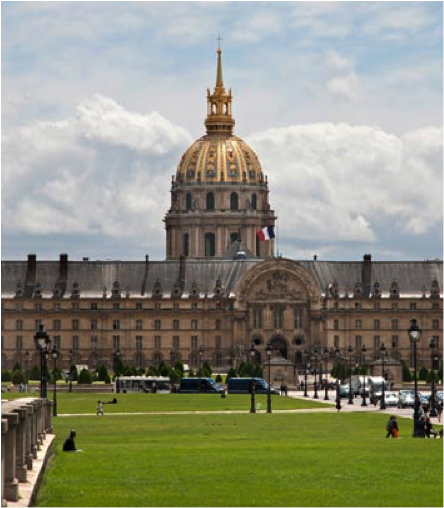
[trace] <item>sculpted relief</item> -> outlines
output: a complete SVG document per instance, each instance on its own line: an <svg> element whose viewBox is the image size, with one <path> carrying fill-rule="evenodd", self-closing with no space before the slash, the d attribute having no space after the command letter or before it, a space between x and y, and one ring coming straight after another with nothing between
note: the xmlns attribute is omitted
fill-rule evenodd
<svg viewBox="0 0 444 508"><path fill-rule="evenodd" d="M249 299L255 301L276 300L289 302L296 301L300 301L309 299L308 291L301 281L291 274L287 272L277 270L272 272L267 273L258 278L252 285L249 291Z"/></svg>

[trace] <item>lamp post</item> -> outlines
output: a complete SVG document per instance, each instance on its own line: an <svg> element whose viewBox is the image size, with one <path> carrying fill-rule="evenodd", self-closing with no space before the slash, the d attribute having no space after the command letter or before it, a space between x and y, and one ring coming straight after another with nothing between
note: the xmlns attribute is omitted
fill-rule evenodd
<svg viewBox="0 0 444 508"><path fill-rule="evenodd" d="M119 349L116 349L114 355L114 372L116 380L116 393L120 393L120 381L119 377L117 373L117 369L118 363L120 359L121 353Z"/></svg>
<svg viewBox="0 0 444 508"><path fill-rule="evenodd" d="M28 365L29 357L29 352L30 351L26 350L25 355L25 363L26 381L26 391L28 391L29 375Z"/></svg>
<svg viewBox="0 0 444 508"><path fill-rule="evenodd" d="M329 354L329 350L326 346L324 349L325 361L325 377L324 396L324 400L329 400L328 389L327 377L328 373L328 364Z"/></svg>
<svg viewBox="0 0 444 508"><path fill-rule="evenodd" d="M255 400L255 391L254 372L253 372L251 376L251 400L250 413L256 413ZM252 363L254 362L255 355L256 351L255 350L254 343L252 343L249 350Z"/></svg>
<svg viewBox="0 0 444 508"><path fill-rule="evenodd" d="M348 404L354 405L353 399L352 384L351 378L352 374L352 357L353 349L351 345L350 344L348 348L349 358L349 397Z"/></svg>
<svg viewBox="0 0 444 508"><path fill-rule="evenodd" d="M272 349L271 343L268 343L265 351L268 358L268 383L267 404L267 413L272 413L271 400L271 361Z"/></svg>
<svg viewBox="0 0 444 508"><path fill-rule="evenodd" d="M341 406L340 387L340 380L341 379L337 378L336 383L336 408L339 412L341 410ZM338 360L340 351L339 347L336 346L334 350L335 358ZM339 365L337 360L336 365Z"/></svg>
<svg viewBox="0 0 444 508"><path fill-rule="evenodd" d="M364 370L364 384L362 400L361 406L367 406L366 395L366 366L365 359L366 347L364 343L361 348L362 358L362 363Z"/></svg>
<svg viewBox="0 0 444 508"><path fill-rule="evenodd" d="M59 353L56 347L57 346L54 346L51 352L51 356L53 360L53 416L56 417L57 415L57 385L56 366L57 358Z"/></svg>
<svg viewBox="0 0 444 508"><path fill-rule="evenodd" d="M437 415L436 407L435 390L435 363L439 362L439 357L435 354L435 350L436 344L434 338L431 338L429 346L432 350L431 359L431 387L430 410L430 414L429 412L430 417L436 417Z"/></svg>
<svg viewBox="0 0 444 508"><path fill-rule="evenodd" d="M416 319L412 319L410 323L410 327L408 332L411 343L412 342L414 350L414 390L415 394L414 413L414 430L417 421L419 420L419 402L417 380L417 343L420 341L421 331L417 323Z"/></svg>
<svg viewBox="0 0 444 508"><path fill-rule="evenodd" d="M202 392L202 385L201 381L202 373L202 357L204 352L202 346L200 346L198 351L199 359L199 393Z"/></svg>
<svg viewBox="0 0 444 508"><path fill-rule="evenodd" d="M315 363L314 374L314 394L313 398L316 399L318 399L317 384L317 356L318 350L316 345L313 350L313 354Z"/></svg>
<svg viewBox="0 0 444 508"><path fill-rule="evenodd" d="M40 398L46 398L47 394L47 388L46 365L46 358L45 354L49 349L51 340L48 334L44 329L43 325L39 325L39 329L35 335L34 338L36 349L40 351L41 359L40 387Z"/></svg>
<svg viewBox="0 0 444 508"><path fill-rule="evenodd" d="M69 350L69 361L70 365L69 376L69 391L71 394L72 390L72 375L71 371L72 367L72 361L73 351L71 350Z"/></svg>
<svg viewBox="0 0 444 508"><path fill-rule="evenodd" d="M382 379L383 377L382 385L382 389L380 403L380 407L381 411L386 409L385 394L385 358L387 351L383 342L380 347L381 357Z"/></svg>
<svg viewBox="0 0 444 508"><path fill-rule="evenodd" d="M304 351L305 359L305 364L304 383L304 397L308 397L307 387L308 377L308 370L310 365L308 361L308 354L309 354L307 350Z"/></svg>
<svg viewBox="0 0 444 508"><path fill-rule="evenodd" d="M173 367L174 353L173 349L172 351L171 349L169 354L170 358L170 366Z"/></svg>

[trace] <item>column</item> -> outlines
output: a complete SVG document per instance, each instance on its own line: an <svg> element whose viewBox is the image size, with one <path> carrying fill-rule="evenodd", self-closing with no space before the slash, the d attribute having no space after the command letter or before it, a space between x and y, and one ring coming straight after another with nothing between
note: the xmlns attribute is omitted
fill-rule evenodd
<svg viewBox="0 0 444 508"><path fill-rule="evenodd" d="M5 436L5 457L4 472L5 476L4 495L6 500L16 502L18 501L18 481L16 477L16 430L19 420L19 415L15 413L6 413L1 415L8 420L8 431Z"/></svg>
<svg viewBox="0 0 444 508"><path fill-rule="evenodd" d="M216 231L216 256L218 256L222 255L225 249L224 250L222 239L221 227L219 226L217 226Z"/></svg>
<svg viewBox="0 0 444 508"><path fill-rule="evenodd" d="M26 453L26 430L27 408L22 406L17 408L12 411L18 414L19 418L18 424L16 428L16 476L19 482L23 483L27 481Z"/></svg>
<svg viewBox="0 0 444 508"><path fill-rule="evenodd" d="M1 441L1 485L2 499L1 506L3 507L7 506L7 503L3 496L5 492L5 471L6 441L6 437L8 430L8 421L6 418L2 418L1 423L1 436L2 434Z"/></svg>
<svg viewBox="0 0 444 508"><path fill-rule="evenodd" d="M32 470L33 466L33 461L32 438L32 424L34 416L33 417L34 411L34 406L29 400L26 405L28 413L28 416L26 420L26 464L28 470Z"/></svg>

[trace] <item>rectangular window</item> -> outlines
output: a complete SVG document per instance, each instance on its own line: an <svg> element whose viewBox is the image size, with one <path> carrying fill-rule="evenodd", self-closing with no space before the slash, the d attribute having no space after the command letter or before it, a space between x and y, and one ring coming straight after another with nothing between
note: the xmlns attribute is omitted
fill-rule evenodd
<svg viewBox="0 0 444 508"><path fill-rule="evenodd" d="M120 310L120 304L118 303L114 303L113 306L113 310L116 311Z"/></svg>
<svg viewBox="0 0 444 508"><path fill-rule="evenodd" d="M392 310L398 310L398 303L394 302L392 304Z"/></svg>
<svg viewBox="0 0 444 508"><path fill-rule="evenodd" d="M93 350L97 350L98 339L97 336L93 335L95 336L91 336L91 349Z"/></svg>
<svg viewBox="0 0 444 508"><path fill-rule="evenodd" d="M417 309L416 303L410 303L410 310L416 310L416 307Z"/></svg>
<svg viewBox="0 0 444 508"><path fill-rule="evenodd" d="M91 310L92 310L96 311L98 308L97 303L91 303Z"/></svg>
<svg viewBox="0 0 444 508"><path fill-rule="evenodd" d="M302 310L299 308L295 308L294 311L294 327L295 329L299 329L303 327L302 324Z"/></svg>
<svg viewBox="0 0 444 508"><path fill-rule="evenodd" d="M61 328L61 321L59 320L53 320L53 330L55 331L59 331Z"/></svg>
<svg viewBox="0 0 444 508"><path fill-rule="evenodd" d="M356 302L355 305L355 310L360 311L362 307L360 302Z"/></svg>
<svg viewBox="0 0 444 508"><path fill-rule="evenodd" d="M35 320L35 329L38 330L39 330L39 328L42 323L42 321L40 320Z"/></svg>
<svg viewBox="0 0 444 508"><path fill-rule="evenodd" d="M380 302L375 302L374 305L374 309L375 311L379 311L380 309Z"/></svg>
<svg viewBox="0 0 444 508"><path fill-rule="evenodd" d="M198 328L198 324L197 320L191 320L191 330L197 330Z"/></svg>
<svg viewBox="0 0 444 508"><path fill-rule="evenodd" d="M262 327L262 310L260 309L254 309L253 316L254 319L252 320L254 321L253 326L254 329L261 329Z"/></svg>
<svg viewBox="0 0 444 508"><path fill-rule="evenodd" d="M355 325L356 329L361 329L362 325L362 323L360 319L359 319L355 321Z"/></svg>
<svg viewBox="0 0 444 508"><path fill-rule="evenodd" d="M432 309L435 310L439 310L439 304L437 303L433 303L432 305Z"/></svg>
<svg viewBox="0 0 444 508"><path fill-rule="evenodd" d="M374 349L376 354L379 353L380 345L380 337L379 335L375 335L374 338Z"/></svg>
<svg viewBox="0 0 444 508"><path fill-rule="evenodd" d="M175 311L179 311L179 303L175 302L173 304L173 310Z"/></svg>
<svg viewBox="0 0 444 508"><path fill-rule="evenodd" d="M183 252L185 257L188 257L189 255L189 234L187 233L183 235Z"/></svg>
<svg viewBox="0 0 444 508"><path fill-rule="evenodd" d="M180 340L179 336L173 336L173 349L176 350L180 348Z"/></svg>
<svg viewBox="0 0 444 508"><path fill-rule="evenodd" d="M339 304L340 303L336 302L334 304L334 310L337 311L339 310Z"/></svg>
<svg viewBox="0 0 444 508"><path fill-rule="evenodd" d="M161 320L155 320L154 324L155 326L154 325L155 330L161 330Z"/></svg>
<svg viewBox="0 0 444 508"><path fill-rule="evenodd" d="M397 330L398 328L398 320L394 319L393 321L392 319L392 330Z"/></svg>
<svg viewBox="0 0 444 508"><path fill-rule="evenodd" d="M436 336L433 336L433 338L435 342L435 347L439 352L440 348L440 337L438 335L434 335Z"/></svg>
<svg viewBox="0 0 444 508"><path fill-rule="evenodd" d="M18 350L22 350L23 344L23 340L22 336L17 336L16 339L16 349Z"/></svg>
<svg viewBox="0 0 444 508"><path fill-rule="evenodd" d="M191 336L191 348L193 349L197 349L198 345L198 337L196 336Z"/></svg>
<svg viewBox="0 0 444 508"><path fill-rule="evenodd" d="M355 338L356 349L359 351L360 351L362 343L362 336L358 335Z"/></svg>
<svg viewBox="0 0 444 508"><path fill-rule="evenodd" d="M142 336L138 335L137 337L136 335L136 350L140 351L141 349L142 351Z"/></svg>
<svg viewBox="0 0 444 508"><path fill-rule="evenodd" d="M22 311L23 309L23 303L21 302L17 302L16 305L16 310L18 311Z"/></svg>
<svg viewBox="0 0 444 508"><path fill-rule="evenodd" d="M120 321L118 320L113 320L113 329L116 330L120 330Z"/></svg>
<svg viewBox="0 0 444 508"><path fill-rule="evenodd" d="M334 346L335 348L339 348L339 342L340 340L339 335L335 335L334 338Z"/></svg>
<svg viewBox="0 0 444 508"><path fill-rule="evenodd" d="M59 352L60 352L61 340L61 339L60 335L56 335L53 337L54 345Z"/></svg>
<svg viewBox="0 0 444 508"><path fill-rule="evenodd" d="M79 321L77 320L72 320L72 330L75 331L79 330Z"/></svg>
<svg viewBox="0 0 444 508"><path fill-rule="evenodd" d="M198 309L198 305L197 302L192 302L191 304L191 308L192 310L196 310Z"/></svg>
<svg viewBox="0 0 444 508"><path fill-rule="evenodd" d="M398 336L396 335L392 335L391 341L392 343L392 347L393 349L397 349L398 347Z"/></svg>
<svg viewBox="0 0 444 508"><path fill-rule="evenodd" d="M273 314L274 318L274 328L279 329L283 328L282 327L283 321L283 313L282 309L276 309Z"/></svg>
<svg viewBox="0 0 444 508"><path fill-rule="evenodd" d="M339 329L339 320L334 320L334 329L337 330Z"/></svg>
<svg viewBox="0 0 444 508"><path fill-rule="evenodd" d="M76 335L72 337L72 350L74 350L75 351L79 349L79 337Z"/></svg>
<svg viewBox="0 0 444 508"><path fill-rule="evenodd" d="M91 330L97 330L97 321L98 320L95 319L91 320Z"/></svg>
<svg viewBox="0 0 444 508"><path fill-rule="evenodd" d="M154 310L158 311L161 310L161 303L159 302L155 302L154 306Z"/></svg>
<svg viewBox="0 0 444 508"><path fill-rule="evenodd" d="M206 235L205 233L205 256L207 257L211 257L215 256L215 234L211 233L207 233Z"/></svg>
<svg viewBox="0 0 444 508"><path fill-rule="evenodd" d="M439 320L433 320L432 323L432 329L435 330L439 330Z"/></svg>
<svg viewBox="0 0 444 508"><path fill-rule="evenodd" d="M221 336L217 335L215 338L215 347L218 349L220 349L221 345Z"/></svg>
<svg viewBox="0 0 444 508"><path fill-rule="evenodd" d="M53 306L53 310L56 311L60 311L60 304L58 303L54 303Z"/></svg>
<svg viewBox="0 0 444 508"><path fill-rule="evenodd" d="M136 330L142 330L142 320L138 319L137 321L136 319Z"/></svg>
<svg viewBox="0 0 444 508"><path fill-rule="evenodd" d="M380 320L374 320L374 328L375 330L379 330L380 328Z"/></svg>
<svg viewBox="0 0 444 508"><path fill-rule="evenodd" d="M79 303L75 302L76 303L72 303L72 310L77 311L79 310Z"/></svg>
<svg viewBox="0 0 444 508"><path fill-rule="evenodd" d="M136 310L141 311L142 309L142 303L138 302L140 303L136 303Z"/></svg>
<svg viewBox="0 0 444 508"><path fill-rule="evenodd" d="M37 311L41 311L42 309L42 304L40 303L36 303L35 306L35 310Z"/></svg>
<svg viewBox="0 0 444 508"><path fill-rule="evenodd" d="M215 325L216 330L220 330L221 328L221 320L217 319L219 320L216 320Z"/></svg>
<svg viewBox="0 0 444 508"><path fill-rule="evenodd" d="M21 320L17 320L16 323L16 330L18 331L22 331L23 329L23 321Z"/></svg>
<svg viewBox="0 0 444 508"><path fill-rule="evenodd" d="M161 336L155 336L155 349L161 349Z"/></svg>
<svg viewBox="0 0 444 508"><path fill-rule="evenodd" d="M179 330L179 320L173 320L173 330Z"/></svg>
<svg viewBox="0 0 444 508"><path fill-rule="evenodd" d="M120 349L120 336L118 335L114 335L113 338L113 348L115 351L119 349Z"/></svg>

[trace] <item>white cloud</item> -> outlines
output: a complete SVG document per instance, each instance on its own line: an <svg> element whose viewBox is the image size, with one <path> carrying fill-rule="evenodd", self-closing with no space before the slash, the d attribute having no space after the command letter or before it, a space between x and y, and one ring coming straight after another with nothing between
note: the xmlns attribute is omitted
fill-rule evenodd
<svg viewBox="0 0 444 508"><path fill-rule="evenodd" d="M352 66L349 60L341 55L336 51L330 49L325 52L325 62L328 67L333 70L337 71L341 71L349 69Z"/></svg>
<svg viewBox="0 0 444 508"><path fill-rule="evenodd" d="M360 99L362 94L362 90L360 82L355 73L351 72L343 76L336 76L332 78L328 81L326 85L327 89L332 95L342 99L350 100L356 102Z"/></svg>

